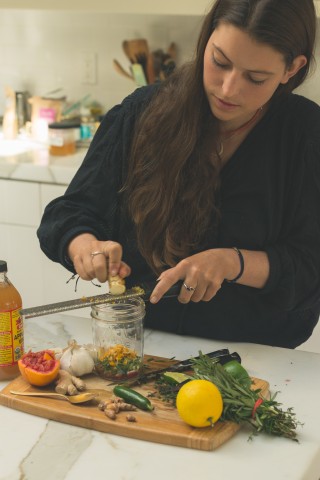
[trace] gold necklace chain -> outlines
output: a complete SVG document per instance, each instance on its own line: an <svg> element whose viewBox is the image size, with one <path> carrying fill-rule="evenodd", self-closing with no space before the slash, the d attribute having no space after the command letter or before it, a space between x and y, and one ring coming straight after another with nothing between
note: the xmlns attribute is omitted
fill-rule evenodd
<svg viewBox="0 0 320 480"><path fill-rule="evenodd" d="M258 116L259 116L263 109L263 107L260 107L250 119L239 127L235 129L226 132L223 136L224 141L232 138L237 135L238 135L250 127L256 120ZM223 142L220 138L220 148L218 152L219 157L223 154L224 150Z"/></svg>

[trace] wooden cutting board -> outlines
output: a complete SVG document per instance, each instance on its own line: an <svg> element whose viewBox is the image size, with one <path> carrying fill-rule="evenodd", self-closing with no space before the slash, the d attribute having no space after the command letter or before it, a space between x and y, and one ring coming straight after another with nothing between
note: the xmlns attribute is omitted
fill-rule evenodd
<svg viewBox="0 0 320 480"><path fill-rule="evenodd" d="M98 409L99 400L112 397L112 386L108 386L109 382L94 375L84 377L88 391L94 390L97 395L97 399L81 405L73 405L64 400L53 399L49 398L17 396L9 392L12 390L24 392L55 391L52 387L37 388L31 386L20 376L7 385L0 393L0 404L18 410L34 415L69 424L108 433L160 443L209 451L215 449L228 440L239 430L240 426L232 422L218 422L214 427L196 428L189 426L182 421L174 407L156 398L150 398L155 408L152 413L139 410L133 413L137 422L131 423L126 420L127 411L118 414L116 420L111 420L105 416L104 412ZM172 360L159 357L151 357L146 354L145 359L147 371L161 369L172 364ZM153 382L140 386L136 386L133 388L146 396L155 391ZM261 389L263 395L267 395L269 387L268 382L254 378L254 388Z"/></svg>

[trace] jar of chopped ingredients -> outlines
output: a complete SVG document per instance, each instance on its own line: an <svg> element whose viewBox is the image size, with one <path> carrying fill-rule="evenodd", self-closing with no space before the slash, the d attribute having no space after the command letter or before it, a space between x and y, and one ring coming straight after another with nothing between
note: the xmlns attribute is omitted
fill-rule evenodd
<svg viewBox="0 0 320 480"><path fill-rule="evenodd" d="M93 340L97 353L97 359L95 365L95 370L97 374L104 378L119 382L124 381L139 374L143 365L143 344L144 340L143 333L143 321L145 314L145 304L141 298L138 297L130 299L125 299L111 303L92 306L91 313L93 324Z"/></svg>

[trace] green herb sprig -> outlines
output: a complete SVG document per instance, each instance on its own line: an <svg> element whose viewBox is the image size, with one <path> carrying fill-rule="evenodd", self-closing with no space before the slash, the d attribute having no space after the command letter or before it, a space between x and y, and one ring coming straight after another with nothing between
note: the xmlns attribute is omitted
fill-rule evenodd
<svg viewBox="0 0 320 480"><path fill-rule="evenodd" d="M157 397L161 399L162 401L171 405L175 407L176 405L176 398L180 388L181 388L181 385L175 385L169 384L162 376L156 380L155 385L156 390L158 393ZM156 396L154 393L152 396Z"/></svg>
<svg viewBox="0 0 320 480"><path fill-rule="evenodd" d="M253 428L253 433L256 434L262 432L291 439L298 442L296 429L298 425L303 425L296 419L292 407L285 411L280 408L281 404L275 400L276 394L268 398L261 397L261 389L254 390L242 384L235 378L228 373L219 362L219 359L212 359L205 355L199 352L199 359L192 360L195 379L196 378L209 380L214 383L219 389L223 398L224 407L221 420L228 420L237 423L249 423Z"/></svg>

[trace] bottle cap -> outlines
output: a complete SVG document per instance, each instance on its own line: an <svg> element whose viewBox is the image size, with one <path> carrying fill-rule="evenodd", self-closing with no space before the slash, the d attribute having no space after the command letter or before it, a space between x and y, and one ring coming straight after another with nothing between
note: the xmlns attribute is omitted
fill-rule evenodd
<svg viewBox="0 0 320 480"><path fill-rule="evenodd" d="M0 260L0 273L3 272L7 272L7 262L2 260Z"/></svg>

